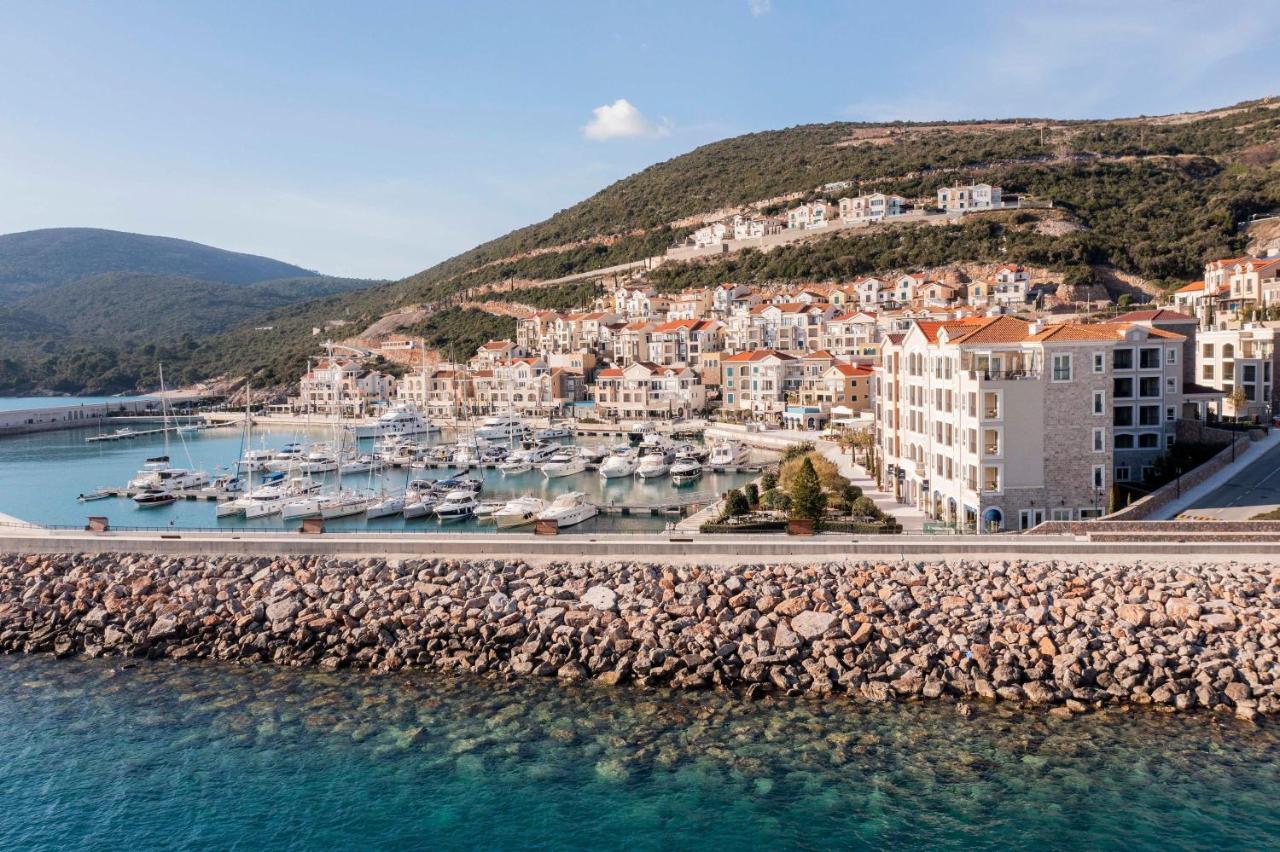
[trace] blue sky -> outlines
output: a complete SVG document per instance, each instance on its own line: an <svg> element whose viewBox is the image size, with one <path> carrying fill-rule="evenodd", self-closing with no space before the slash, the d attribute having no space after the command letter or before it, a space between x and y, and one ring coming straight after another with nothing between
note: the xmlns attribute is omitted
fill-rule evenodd
<svg viewBox="0 0 1280 852"><path fill-rule="evenodd" d="M1280 3L1087 0L1048 2L833 2L785 0L398 3L285 2L0 2L0 233L54 226L94 226L182 237L344 275L397 278L570 205L627 174L710 141L751 131L822 121L1046 116L1075 118L1167 113L1280 94Z"/></svg>

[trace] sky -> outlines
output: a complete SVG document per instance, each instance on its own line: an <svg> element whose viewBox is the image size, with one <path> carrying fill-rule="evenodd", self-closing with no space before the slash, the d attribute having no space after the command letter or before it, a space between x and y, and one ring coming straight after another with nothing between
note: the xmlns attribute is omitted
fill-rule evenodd
<svg viewBox="0 0 1280 852"><path fill-rule="evenodd" d="M1280 1L1086 0L835 2L820 0L585 0L581 2L276 2L0 1L0 234L46 227L89 226L177 237L272 257L335 275L396 279L563 209L631 173L716 139L812 122L1028 117L1099 118L1198 110L1280 93Z"/></svg>

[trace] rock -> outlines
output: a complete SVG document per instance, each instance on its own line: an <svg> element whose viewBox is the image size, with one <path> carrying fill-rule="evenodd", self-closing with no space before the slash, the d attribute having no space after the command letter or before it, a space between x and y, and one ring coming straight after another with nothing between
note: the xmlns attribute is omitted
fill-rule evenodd
<svg viewBox="0 0 1280 852"><path fill-rule="evenodd" d="M793 649L797 647L801 644L801 640L791 628L786 621L780 621L775 630L773 644L776 648L785 649Z"/></svg>
<svg viewBox="0 0 1280 852"><path fill-rule="evenodd" d="M153 639L163 639L175 635L177 628L177 620L172 616L160 616L154 623L148 632L148 638Z"/></svg>
<svg viewBox="0 0 1280 852"><path fill-rule="evenodd" d="M593 586L587 590L581 599L581 603L585 606L604 611L617 610L617 594L610 588L603 586Z"/></svg>
<svg viewBox="0 0 1280 852"><path fill-rule="evenodd" d="M1222 631L1233 630L1237 625L1236 617L1232 613L1226 612L1213 612L1201 616L1200 621L1208 630L1215 631Z"/></svg>
<svg viewBox="0 0 1280 852"><path fill-rule="evenodd" d="M784 600L773 609L778 615L790 618L799 614L805 610L809 604L807 597L803 596L796 596Z"/></svg>
<svg viewBox="0 0 1280 852"><path fill-rule="evenodd" d="M1032 703L1039 704L1044 704L1053 702L1056 698L1056 693L1049 687L1037 681L1030 681L1022 685L1023 692Z"/></svg>
<svg viewBox="0 0 1280 852"><path fill-rule="evenodd" d="M291 618L302 609L302 605L294 599L286 599L271 604L266 607L265 615L267 620L271 622L282 622Z"/></svg>
<svg viewBox="0 0 1280 852"><path fill-rule="evenodd" d="M1164 608L1166 614L1170 619L1182 623L1199 618L1202 610L1199 604L1187 597L1177 597L1166 600Z"/></svg>
<svg viewBox="0 0 1280 852"><path fill-rule="evenodd" d="M1148 610L1144 607L1138 604L1126 603L1117 607L1116 612L1118 617L1122 620L1136 627L1142 627L1148 624L1150 616Z"/></svg>
<svg viewBox="0 0 1280 852"><path fill-rule="evenodd" d="M807 610L793 616L790 623L792 630L807 640L812 640L821 636L827 632L835 621L837 617L832 613ZM781 611L781 606L777 609Z"/></svg>

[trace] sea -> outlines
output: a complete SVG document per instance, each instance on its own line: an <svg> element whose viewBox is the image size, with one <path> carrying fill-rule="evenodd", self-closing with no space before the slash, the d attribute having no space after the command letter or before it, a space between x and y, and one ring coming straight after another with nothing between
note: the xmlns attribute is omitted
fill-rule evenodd
<svg viewBox="0 0 1280 852"><path fill-rule="evenodd" d="M125 497L81 503L76 498L100 487L124 487L143 466L147 458L168 454L174 466L205 470L212 476L231 472L246 447L239 425L206 430L191 436L153 434L120 441L91 442L87 439L115 428L114 423L104 429L98 426L0 437L0 512L30 523L83 527L88 516L106 516L113 528L137 527L187 529L278 529L285 525L279 516L250 520L216 517L213 501L183 501L157 508L141 508ZM454 468L419 470L391 468L382 473L343 477L342 486L388 493L402 493L410 478L436 479L463 474L483 480L482 500L504 500L531 494L549 500L566 491L582 491L595 503L633 506L702 500L703 505L728 488L739 487L756 478L750 473L707 473L695 482L676 488L668 477L647 481L632 477L604 480L595 471L549 480L536 469L509 477L494 469L464 471ZM431 517L406 521L401 515L371 520L357 516L326 521L327 530L409 531L498 533L493 524L470 519L442 524ZM563 534L581 534L659 531L680 516L602 513L595 518L564 530ZM277 449L295 441L335 441L331 429L255 428L250 438L252 449ZM438 433L417 438L424 445L451 439ZM531 535L531 526L500 531L512 535ZM136 430L159 427L160 423L128 422ZM316 478L336 486L336 474ZM584 443L611 443L605 438L585 438ZM373 441L361 441L361 450L371 451ZM0 398L0 406L13 402Z"/></svg>
<svg viewBox="0 0 1280 852"><path fill-rule="evenodd" d="M535 849L539 850L1112 849L1276 849L1280 842L1280 729L1247 727L1229 718L1112 711L1068 720L981 703L967 719L946 702L867 706L843 700L772 699L751 703L717 694L682 694L406 673L381 675L158 661L137 662L14 656L0 659L0 848L18 850L109 849Z"/></svg>

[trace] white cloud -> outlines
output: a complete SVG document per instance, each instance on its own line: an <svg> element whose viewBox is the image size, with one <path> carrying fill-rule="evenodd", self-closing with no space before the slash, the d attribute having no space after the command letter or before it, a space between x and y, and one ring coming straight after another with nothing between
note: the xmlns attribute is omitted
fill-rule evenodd
<svg viewBox="0 0 1280 852"><path fill-rule="evenodd" d="M602 141L619 138L631 138L640 137L657 138L669 135L671 127L669 120L664 119L658 122L650 120L625 98L620 98L613 103L593 109L593 117L582 129L584 135L587 139Z"/></svg>
<svg viewBox="0 0 1280 852"><path fill-rule="evenodd" d="M748 0L748 6L752 16L757 17L767 14L772 10L772 0Z"/></svg>

